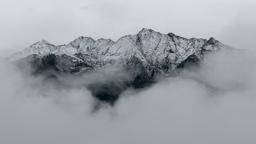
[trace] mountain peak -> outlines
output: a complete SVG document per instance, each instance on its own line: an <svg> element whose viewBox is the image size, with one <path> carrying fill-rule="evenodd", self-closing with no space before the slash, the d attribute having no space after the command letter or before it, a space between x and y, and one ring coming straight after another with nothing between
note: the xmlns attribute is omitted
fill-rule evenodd
<svg viewBox="0 0 256 144"><path fill-rule="evenodd" d="M172 37L176 37L177 35L171 32L167 34L169 35L168 36Z"/></svg>
<svg viewBox="0 0 256 144"><path fill-rule="evenodd" d="M40 41L38 42L40 43L49 43L49 42L43 39Z"/></svg>
<svg viewBox="0 0 256 144"><path fill-rule="evenodd" d="M147 28L146 28L142 28L139 33L144 32L151 32L155 30Z"/></svg>
<svg viewBox="0 0 256 144"><path fill-rule="evenodd" d="M128 35L121 38L115 42L109 39L101 39L95 40L89 37L79 37L68 44L59 46L52 45L46 40L39 41L23 51L13 56L18 60L23 60L28 58L36 72L42 74L54 71L54 75L61 74L87 74L87 72L92 72L103 71L114 66L125 70L119 73L126 73L129 75L129 79L125 79L124 81L119 81L118 73L113 73L114 79L107 78L102 82L97 81L86 86L98 100L113 104L124 90L130 87L137 88L142 88L154 82L158 76L169 76L177 69L186 67L187 64L196 64L201 61L206 54L213 51L217 51L225 46L213 38L208 39L210 40L193 38L189 39L178 36L172 33L164 34L155 31L151 29L143 28L139 33L132 35Z"/></svg>
<svg viewBox="0 0 256 144"><path fill-rule="evenodd" d="M74 55L78 53L89 54L105 59L111 59L118 55L129 56L137 55L138 56L145 61L160 62L168 56L170 57L167 51L175 52L171 59L170 59L173 63L176 58L176 63L180 63L190 55L199 50L205 49L210 50L214 49L214 48L223 46L220 42L213 38L208 39L210 40L203 39L199 39L195 38L189 39L178 36L173 33L163 34L152 29L147 28L143 28L135 35L130 35L124 36L115 42L110 39L103 39L103 38L96 40L90 37L81 36L76 39L65 45L56 46L52 44L45 40L40 41L35 43L21 53L28 53L23 56L34 54L46 55L50 53L57 54L61 54Z"/></svg>
<svg viewBox="0 0 256 144"><path fill-rule="evenodd" d="M141 34L147 34L156 33L160 33L156 31L155 31L152 29L146 28L142 28L139 32L138 34L140 35Z"/></svg>
<svg viewBox="0 0 256 144"><path fill-rule="evenodd" d="M35 43L30 46L31 47L39 45L53 45L51 43L43 39Z"/></svg>
<svg viewBox="0 0 256 144"><path fill-rule="evenodd" d="M208 39L207 42L207 43L212 44L221 43L219 41L212 37Z"/></svg>

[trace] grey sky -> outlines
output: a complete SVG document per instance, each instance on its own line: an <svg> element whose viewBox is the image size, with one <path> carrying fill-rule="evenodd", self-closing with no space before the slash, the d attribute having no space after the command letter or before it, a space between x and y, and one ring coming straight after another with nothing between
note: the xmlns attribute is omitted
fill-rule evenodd
<svg viewBox="0 0 256 144"><path fill-rule="evenodd" d="M164 33L171 32L187 37L197 37L208 38L212 36L227 44L237 47L252 47L256 44L252 39L255 34L255 30L256 18L252 18L256 8L254 0L128 0L38 0L0 0L0 24L1 49L21 49L41 39L45 39L55 44L61 44L66 43L77 37L82 35L97 38L102 37L116 39L126 34L131 34L136 33L143 27L151 28Z"/></svg>
<svg viewBox="0 0 256 144"><path fill-rule="evenodd" d="M7 144L82 144L86 143L91 144L164 144L168 143L181 144L255 144L256 124L255 126L256 94L256 58L255 51L247 51L243 54L235 50L233 54L228 51L207 58L200 69L185 71L182 77L167 79L142 92L136 93L132 91L127 92L114 109L106 109L95 115L90 115L92 98L86 89L59 90L50 83L44 84L40 78L25 76L16 69L1 59L0 62L0 144ZM242 48L254 48L256 35L255 0L127 0L18 0L0 0L0 52L21 49L41 39L45 39L55 44L67 43L81 35L90 36L96 39L102 37L116 39L123 35L136 33L143 27L151 28L164 33L173 32L186 37L199 37L208 38L212 36L227 44ZM210 90L214 87L218 92Z"/></svg>

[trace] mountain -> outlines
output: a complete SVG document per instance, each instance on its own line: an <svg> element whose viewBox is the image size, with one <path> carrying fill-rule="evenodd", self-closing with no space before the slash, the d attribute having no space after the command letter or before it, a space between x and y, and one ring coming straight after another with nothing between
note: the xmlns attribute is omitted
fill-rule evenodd
<svg viewBox="0 0 256 144"><path fill-rule="evenodd" d="M28 64L32 67L32 73L35 75L44 75L48 77L56 78L60 75L73 75L80 76L110 69L118 68L120 70L110 72L113 76L106 75L106 77L112 77L102 80L96 80L86 84L85 85L91 92L94 97L99 101L108 103L113 105L119 97L122 92L129 88L133 88L137 89L146 87L156 82L158 77L165 77L174 74L178 70L191 65L198 64L204 57L208 53L220 50L226 47L225 45L213 38L207 39L190 38L189 39L178 36L172 33L164 34L155 31L151 29L147 29L143 28L138 34L125 36L116 41L113 41L109 39L101 39L95 40L89 37L80 37L70 42L69 44L56 46L44 40L37 42L24 50L15 54L11 58L13 61L17 61ZM119 77L120 73L124 73L128 75L129 78L122 79Z"/></svg>

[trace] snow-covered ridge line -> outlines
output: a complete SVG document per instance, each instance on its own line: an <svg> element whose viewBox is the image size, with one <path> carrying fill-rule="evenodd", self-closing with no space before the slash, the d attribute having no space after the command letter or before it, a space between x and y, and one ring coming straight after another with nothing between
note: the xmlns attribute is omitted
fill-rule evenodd
<svg viewBox="0 0 256 144"><path fill-rule="evenodd" d="M37 42L24 50L12 56L12 59L26 65L30 64L32 69L32 73L36 74L45 75L46 77L55 78L62 74L70 74L73 76L80 76L80 74L87 74L87 72L103 72L114 67L123 71L121 72L113 72L114 78L108 79L108 83L104 82L96 81L85 86L92 92L93 96L100 100L113 104L118 99L119 95L129 87L138 88L142 88L154 83L159 76L167 76L175 74L177 68L183 68L191 64L196 64L202 60L207 53L219 50L226 47L226 46L213 38L208 39L194 38L187 39L176 35L172 33L165 34L149 29L143 28L138 34L132 35L126 35L115 41L108 39L101 39L95 40L89 37L80 37L65 45L56 46L44 40ZM127 74L129 78L122 81L118 81L118 73L123 73Z"/></svg>
<svg viewBox="0 0 256 144"><path fill-rule="evenodd" d="M28 56L34 54L41 56L52 54L60 55L64 54L72 56L77 53L88 54L93 53L97 55L109 55L109 56L118 54L129 55L129 52L134 54L135 51L140 51L144 55L152 55L154 54L161 58L160 56L167 56L163 53L169 50L172 51L181 59L177 60L178 63L184 60L187 55L190 55L201 49L210 50L217 48L213 46L223 47L224 45L212 38L208 40L204 39L200 39L192 38L189 39L178 36L172 33L167 34L163 34L150 29L143 28L138 34L134 35L127 35L123 37L116 41L109 39L103 39L103 38L96 40L90 37L84 37L82 36L70 42L69 44L56 46L52 44L45 40L40 41L35 43L29 47L22 51L15 54L13 58L17 59ZM171 54L168 56L172 57ZM156 57L153 58L156 59Z"/></svg>
<svg viewBox="0 0 256 144"><path fill-rule="evenodd" d="M71 68L68 64L79 65L76 63L82 63L94 68L101 68L108 64L117 63L123 65L136 61L145 67L160 67L159 70L165 69L169 71L174 69L178 66L189 60L198 61L203 57L205 53L223 48L226 46L213 38L208 39L196 38L192 38L188 39L174 34L173 33L163 34L150 29L143 28L138 34L132 35L127 35L122 37L116 41L109 39L101 39L95 40L90 37L84 37L82 36L74 40L67 44L56 46L44 40L35 43L24 50L13 55L11 59L13 60L17 60L32 56L35 56L39 59L51 54L59 58L57 60L58 68L62 71ZM83 70L84 68L78 68Z"/></svg>

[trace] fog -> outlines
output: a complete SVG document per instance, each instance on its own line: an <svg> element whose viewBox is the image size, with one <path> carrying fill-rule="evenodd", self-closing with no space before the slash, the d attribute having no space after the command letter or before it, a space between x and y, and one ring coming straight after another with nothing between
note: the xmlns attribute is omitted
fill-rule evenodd
<svg viewBox="0 0 256 144"><path fill-rule="evenodd" d="M129 144L138 144L145 143L149 144L159 143L196 144L200 143L215 144L226 144L255 143L256 123L255 125L256 117L254 114L256 109L256 99L255 95L256 77L255 73L256 67L255 51L226 50L210 55L203 61L200 67L192 67L183 71L180 76L168 78L163 80L151 87L138 92L130 90L124 93L115 107L110 107L106 106L95 113L91 113L91 109L94 100L88 91L84 88L59 89L52 83L46 83L39 77L33 77L21 72L17 68L5 61L1 59L0 82L1 91L0 92L0 143L9 144L32 144L36 143L61 144L78 143L103 144L116 144L120 143Z"/></svg>
<svg viewBox="0 0 256 144"><path fill-rule="evenodd" d="M256 19L252 16L255 12L255 0L138 0L28 0L0 0L0 38L0 56L6 57L16 51L20 50L41 39L45 39L57 45L67 43L80 36L90 36L96 39L102 37L116 40L120 37L127 34L134 34L144 27L165 33L172 32L185 37L200 37L205 38L214 37L224 43L242 50L226 50L210 55L201 63L200 67L191 67L186 69L177 77L166 78L151 87L138 91L130 89L123 93L115 107L106 106L92 114L92 108L95 101L88 90L80 86L84 82L77 79L61 79L65 82L70 82L73 86L65 89L53 82L45 82L42 77L34 77L21 71L3 58L0 61L0 144L7 144L143 144L242 144L256 144L256 124L256 74L255 29ZM97 74L85 76L85 80L96 81L106 81L105 77L114 78L113 71L108 71L107 75ZM118 77L125 79L130 77L120 72Z"/></svg>

